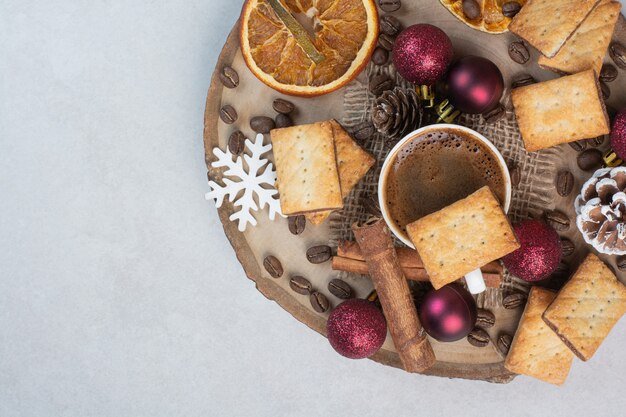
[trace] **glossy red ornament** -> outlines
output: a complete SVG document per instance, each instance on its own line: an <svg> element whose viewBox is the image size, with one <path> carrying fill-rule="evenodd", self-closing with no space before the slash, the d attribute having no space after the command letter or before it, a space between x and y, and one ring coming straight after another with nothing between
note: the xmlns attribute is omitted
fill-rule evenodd
<svg viewBox="0 0 626 417"><path fill-rule="evenodd" d="M327 336L332 347L341 355L353 359L359 359L369 357L378 351L385 341L387 330L386 320L381 310L372 302L361 299L351 299L342 303L332 311L327 322Z"/></svg>
<svg viewBox="0 0 626 417"><path fill-rule="evenodd" d="M562 254L562 246L560 238L556 231L549 225L539 220L527 220L513 226L516 235L520 243L520 248L502 258L504 264L512 274L526 281L531 282L542 280L548 278L557 268L561 260Z"/></svg>
<svg viewBox="0 0 626 417"><path fill-rule="evenodd" d="M393 55L393 62L399 74L408 81L421 85L431 85L442 78L450 64L453 56L453 47L450 38L438 27L428 24L417 24L407 28L400 33L394 42Z"/></svg>
<svg viewBox="0 0 626 417"><path fill-rule="evenodd" d="M420 307L419 315L421 323L425 331L432 337L443 342L451 342L459 340L467 336L474 327L476 322L477 314L477 309L476 304L471 294L460 285L455 283L451 283L437 290L433 290L426 294Z"/></svg>
<svg viewBox="0 0 626 417"><path fill-rule="evenodd" d="M612 126L610 137L610 142L611 148L617 155L621 160L626 160L626 109L622 109L615 117Z"/></svg>
<svg viewBox="0 0 626 417"><path fill-rule="evenodd" d="M504 89L504 80L499 68L491 61L485 58L476 56L467 56L453 63L447 74L444 90L444 94L456 108L462 112L470 114L482 114L492 109L500 102Z"/></svg>

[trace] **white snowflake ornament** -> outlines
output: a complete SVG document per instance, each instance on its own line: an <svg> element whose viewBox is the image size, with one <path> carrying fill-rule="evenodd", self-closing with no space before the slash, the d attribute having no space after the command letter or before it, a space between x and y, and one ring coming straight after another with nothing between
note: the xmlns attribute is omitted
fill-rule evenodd
<svg viewBox="0 0 626 417"><path fill-rule="evenodd" d="M257 221L251 212L262 210L267 205L269 209L269 219L274 221L276 214L285 217L280 210L280 202L277 197L278 192L275 186L276 174L271 163L261 156L273 149L271 144L263 145L264 138L262 134L258 134L254 143L247 139L245 141L246 148L250 150L251 156L245 154L238 156L233 161L233 156L227 148L226 152L216 147L213 152L217 159L211 166L215 168L225 167L229 168L224 173L223 186L213 181L209 181L210 191L205 196L207 200L214 200L218 208L222 206L225 197L228 196L229 202L234 202L235 207L241 209L235 212L228 218L232 221L238 220L238 230L244 232L248 223L256 227ZM247 172L244 166L244 159L247 165ZM255 200L255 194L258 200L258 206Z"/></svg>

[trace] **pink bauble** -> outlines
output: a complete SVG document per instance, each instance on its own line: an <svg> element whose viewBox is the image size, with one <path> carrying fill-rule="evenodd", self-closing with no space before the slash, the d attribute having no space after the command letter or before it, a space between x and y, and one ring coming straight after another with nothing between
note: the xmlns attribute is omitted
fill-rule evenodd
<svg viewBox="0 0 626 417"><path fill-rule="evenodd" d="M394 44L393 53L393 62L399 74L408 81L421 85L432 85L444 75L453 57L453 47L450 38L438 27L428 24L417 24L407 28L399 34Z"/></svg>
<svg viewBox="0 0 626 417"><path fill-rule="evenodd" d="M446 90L445 95L457 109L464 113L473 114L482 114L494 108L499 102L502 96L504 89L504 82L503 77L498 67L491 61L485 58L476 56L467 56L455 62L450 68L446 77Z"/></svg>
<svg viewBox="0 0 626 417"><path fill-rule="evenodd" d="M502 259L509 272L518 277L526 281L531 282L542 280L549 277L557 268L561 260L562 254L562 246L560 238L556 231L544 222L537 220L527 220L513 226L516 235L521 245L519 249L507 255Z"/></svg>
<svg viewBox="0 0 626 417"><path fill-rule="evenodd" d="M359 359L369 357L378 351L385 341L387 330L386 320L380 309L372 302L361 299L351 299L342 303L331 312L327 324L327 336L332 347L341 355L353 359Z"/></svg>
<svg viewBox="0 0 626 417"><path fill-rule="evenodd" d="M622 109L615 117L612 126L610 137L610 142L611 148L617 155L621 160L626 160L626 109Z"/></svg>
<svg viewBox="0 0 626 417"><path fill-rule="evenodd" d="M467 336L474 327L476 322L477 314L477 309L476 304L471 294L460 285L455 283L451 283L437 290L433 290L426 294L420 307L419 316L422 325L425 331L432 337L443 342L451 342L459 340Z"/></svg>

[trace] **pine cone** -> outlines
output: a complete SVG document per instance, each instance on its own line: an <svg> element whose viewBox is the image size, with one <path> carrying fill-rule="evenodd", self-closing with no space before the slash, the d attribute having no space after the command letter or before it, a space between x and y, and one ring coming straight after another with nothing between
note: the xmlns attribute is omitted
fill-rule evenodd
<svg viewBox="0 0 626 417"><path fill-rule="evenodd" d="M580 194L575 201L577 216L577 225L587 243L592 245L598 251L605 254L611 254L622 255L626 254L626 167L606 168L597 170L594 174L583 186Z"/></svg>
<svg viewBox="0 0 626 417"><path fill-rule="evenodd" d="M379 132L386 136L388 145L391 145L396 142L409 132L416 129L421 125L422 119L422 109L421 104L416 92L411 89L405 89L397 87L392 90L385 91L375 100L372 111L372 120L374 125Z"/></svg>

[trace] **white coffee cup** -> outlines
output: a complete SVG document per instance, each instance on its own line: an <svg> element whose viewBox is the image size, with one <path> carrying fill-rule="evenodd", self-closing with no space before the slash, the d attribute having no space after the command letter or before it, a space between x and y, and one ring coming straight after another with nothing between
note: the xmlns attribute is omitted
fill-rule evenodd
<svg viewBox="0 0 626 417"><path fill-rule="evenodd" d="M464 132L469 136L485 145L489 149L500 166L505 188L505 200L502 205L505 212L509 209L512 189L510 175L506 163L498 150L487 138L475 131L466 127L452 124L436 124L423 127L412 132L399 141L389 153L384 163L379 177L378 192L379 203L383 217L392 232L404 243L408 246L414 249L415 247L411 241L391 217L387 204L386 192L387 190L387 180L389 171L394 165L397 156L401 149L414 139L430 132L438 132L447 130ZM466 275L465 278L469 291L473 294L477 294L484 291L486 288L480 268Z"/></svg>

